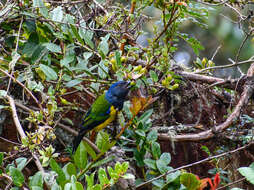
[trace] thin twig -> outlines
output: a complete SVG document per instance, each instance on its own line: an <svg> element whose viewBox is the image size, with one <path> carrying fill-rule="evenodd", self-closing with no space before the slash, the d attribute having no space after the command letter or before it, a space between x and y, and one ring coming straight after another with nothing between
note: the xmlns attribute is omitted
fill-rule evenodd
<svg viewBox="0 0 254 190"><path fill-rule="evenodd" d="M162 35L166 32L168 28L178 17L177 16L174 18L173 19L176 10L177 10L176 6L175 5L175 0L172 6L173 7L172 10L169 21L168 22L164 28L161 32L153 41L154 42L158 41Z"/></svg>
<svg viewBox="0 0 254 190"><path fill-rule="evenodd" d="M253 28L245 37L240 46L236 55L235 60L235 64L237 64L239 59L240 54L243 47L247 40L251 35L254 30ZM240 72L241 75L243 75L243 74L240 68L238 67L237 67L239 72Z"/></svg>
<svg viewBox="0 0 254 190"><path fill-rule="evenodd" d="M39 107L42 112L43 109L41 105L37 99L27 87L19 81L17 80L7 72L0 68L0 71L5 74L5 75L9 77L15 82L16 82L26 90L31 97L32 97Z"/></svg>
<svg viewBox="0 0 254 190"><path fill-rule="evenodd" d="M22 145L19 143L14 142L0 136L0 140L1 138L2 140L15 145L20 146Z"/></svg>
<svg viewBox="0 0 254 190"><path fill-rule="evenodd" d="M19 27L17 39L15 50L15 54L17 54L18 50L18 46L20 37L21 30L24 18L23 16L22 16ZM6 90L8 93L11 83L12 79L10 78L9 77L8 87L7 85L7 90ZM11 74L10 75L12 76L14 72L14 67L15 65L9 65L11 66L10 70L11 68ZM16 62L19 60L16 60L15 63L16 64Z"/></svg>
<svg viewBox="0 0 254 190"><path fill-rule="evenodd" d="M223 186L216 189L217 190L225 189L225 188L233 185L243 181L247 178L244 177L240 179L233 182L229 183L228 184Z"/></svg>
<svg viewBox="0 0 254 190"><path fill-rule="evenodd" d="M10 188L13 182L11 177L4 173L1 174L1 175L6 178L6 179L10 182L6 185L5 190L11 189Z"/></svg>
<svg viewBox="0 0 254 190"><path fill-rule="evenodd" d="M221 69L233 67L248 63L253 62L254 60L252 59L250 60L248 60L236 63L235 62L231 64L226 65L222 65L218 66L208 67L194 72L192 72L196 74L200 73L203 73L204 71L217 69Z"/></svg>
<svg viewBox="0 0 254 190"><path fill-rule="evenodd" d="M218 52L221 47L221 45L219 45L216 49L214 53L211 58L212 62L214 58Z"/></svg>
<svg viewBox="0 0 254 190"><path fill-rule="evenodd" d="M93 0L94 4L99 7L99 8L103 10L103 11L106 15L107 16L108 14L107 10L99 3L95 0Z"/></svg>

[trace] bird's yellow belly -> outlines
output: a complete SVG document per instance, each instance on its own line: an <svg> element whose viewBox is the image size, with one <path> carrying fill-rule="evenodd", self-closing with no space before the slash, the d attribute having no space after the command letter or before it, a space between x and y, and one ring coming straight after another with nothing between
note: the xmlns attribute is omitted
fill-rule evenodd
<svg viewBox="0 0 254 190"><path fill-rule="evenodd" d="M110 111L110 117L104 122L96 127L96 128L93 130L97 132L104 128L114 120L117 114L117 110L113 107L115 106L111 106Z"/></svg>

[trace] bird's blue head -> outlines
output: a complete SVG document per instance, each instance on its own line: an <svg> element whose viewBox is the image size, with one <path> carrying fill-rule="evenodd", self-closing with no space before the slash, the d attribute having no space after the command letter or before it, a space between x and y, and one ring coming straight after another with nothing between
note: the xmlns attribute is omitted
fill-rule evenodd
<svg viewBox="0 0 254 190"><path fill-rule="evenodd" d="M120 110L123 108L123 104L126 99L126 95L127 96L130 89L130 83L126 81L119 81L111 85L109 89L106 93L105 97L112 105Z"/></svg>

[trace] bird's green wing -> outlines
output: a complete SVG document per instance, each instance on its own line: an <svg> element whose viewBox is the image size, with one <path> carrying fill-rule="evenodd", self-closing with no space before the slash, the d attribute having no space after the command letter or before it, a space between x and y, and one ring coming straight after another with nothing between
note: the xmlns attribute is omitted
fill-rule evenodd
<svg viewBox="0 0 254 190"><path fill-rule="evenodd" d="M88 131L92 130L97 127L104 123L109 117L110 119L110 109L112 105L105 99L105 94L99 96L92 105L84 117L81 129L79 132L78 136L74 139L73 146L73 152L75 152L83 137Z"/></svg>
<svg viewBox="0 0 254 190"><path fill-rule="evenodd" d="M110 117L110 109L111 105L105 98L105 94L99 96L92 105L91 107L85 116L83 120L83 122L82 126L85 128L90 128L87 130L90 130L102 123Z"/></svg>

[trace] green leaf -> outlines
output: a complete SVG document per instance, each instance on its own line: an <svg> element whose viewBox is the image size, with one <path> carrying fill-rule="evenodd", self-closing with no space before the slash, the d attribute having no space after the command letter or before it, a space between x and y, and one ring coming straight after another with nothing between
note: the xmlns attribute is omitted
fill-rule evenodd
<svg viewBox="0 0 254 190"><path fill-rule="evenodd" d="M4 153L2 152L0 152L0 167L3 163Z"/></svg>
<svg viewBox="0 0 254 190"><path fill-rule="evenodd" d="M34 186L43 188L43 178L42 173L43 172L39 171L34 175L29 177L29 187L32 188Z"/></svg>
<svg viewBox="0 0 254 190"><path fill-rule="evenodd" d="M102 58L102 59L106 59L105 58L109 51L109 47L108 42L107 42L110 36L110 34L105 35L107 36L100 38L102 39L98 46L98 49L100 54Z"/></svg>
<svg viewBox="0 0 254 190"><path fill-rule="evenodd" d="M194 174L190 173L183 173L180 177L180 183L184 185L188 190L196 190L198 188L199 184L199 182Z"/></svg>
<svg viewBox="0 0 254 190"><path fill-rule="evenodd" d="M136 131L135 129L135 133L142 137L146 137L146 133L141 129L137 129Z"/></svg>
<svg viewBox="0 0 254 190"><path fill-rule="evenodd" d="M108 166L107 169L107 170L109 174L112 179L117 180L118 179L118 175L114 169L112 167Z"/></svg>
<svg viewBox="0 0 254 190"><path fill-rule="evenodd" d="M4 90L0 90L0 98L2 98L6 97L7 93L8 92Z"/></svg>
<svg viewBox="0 0 254 190"><path fill-rule="evenodd" d="M68 70L70 66L69 64L74 61L75 56L73 55L69 55L65 56L61 61L60 59L60 65L66 67Z"/></svg>
<svg viewBox="0 0 254 190"><path fill-rule="evenodd" d="M72 184L70 183L66 183L64 186L64 190L72 190Z"/></svg>
<svg viewBox="0 0 254 190"><path fill-rule="evenodd" d="M148 110L143 114L140 116L139 121L143 122L141 123L146 123L149 119L153 112L153 109L150 109Z"/></svg>
<svg viewBox="0 0 254 190"><path fill-rule="evenodd" d="M62 190L62 188L56 183L55 182L51 188L51 190Z"/></svg>
<svg viewBox="0 0 254 190"><path fill-rule="evenodd" d="M92 190L103 190L102 186L100 184L96 184L96 185L92 187Z"/></svg>
<svg viewBox="0 0 254 190"><path fill-rule="evenodd" d="M250 164L249 167L253 169L254 171L254 162Z"/></svg>
<svg viewBox="0 0 254 190"><path fill-rule="evenodd" d="M69 162L70 163L68 163L63 167L63 171L67 180L70 180L72 175L76 176L77 172L76 174L76 168L74 164Z"/></svg>
<svg viewBox="0 0 254 190"><path fill-rule="evenodd" d="M128 173L124 175L123 174L122 178L127 179L133 179L134 181L135 177L133 174Z"/></svg>
<svg viewBox="0 0 254 190"><path fill-rule="evenodd" d="M90 176L86 175L85 176L87 184L87 189L93 188L92 187L94 184L94 177L95 173L92 173Z"/></svg>
<svg viewBox="0 0 254 190"><path fill-rule="evenodd" d="M17 62L21 56L16 52L12 52L12 59L10 63L9 64L9 68L13 69L15 66Z"/></svg>
<svg viewBox="0 0 254 190"><path fill-rule="evenodd" d="M25 20L25 24L24 22L26 29L27 27L27 29L29 33L36 32L36 25L35 20Z"/></svg>
<svg viewBox="0 0 254 190"><path fill-rule="evenodd" d="M104 168L99 168L98 176L99 178L100 184L103 186L109 183L109 178L108 180L107 174Z"/></svg>
<svg viewBox="0 0 254 190"><path fill-rule="evenodd" d="M115 165L115 170L118 175L120 175L122 170L121 171L121 166L120 162L117 162Z"/></svg>
<svg viewBox="0 0 254 190"><path fill-rule="evenodd" d="M62 8L63 7L59 6L55 8L54 8L51 13L52 13L51 19L54 21L58 22L62 22L63 18L63 13Z"/></svg>
<svg viewBox="0 0 254 190"><path fill-rule="evenodd" d="M102 152L106 152L110 147L109 135L105 132L100 131L97 136L96 140L96 144L97 146Z"/></svg>
<svg viewBox="0 0 254 190"><path fill-rule="evenodd" d="M61 53L61 49L60 46L57 45L53 43L44 43L43 46L44 46L50 51L54 53Z"/></svg>
<svg viewBox="0 0 254 190"><path fill-rule="evenodd" d="M72 184L72 188L70 189L75 190L84 190L83 187L83 185L79 182L74 182L76 183Z"/></svg>
<svg viewBox="0 0 254 190"><path fill-rule="evenodd" d="M134 156L138 166L141 167L145 166L144 165L144 156L146 152L147 151L140 150L142 151L135 150L134 152Z"/></svg>
<svg viewBox="0 0 254 190"><path fill-rule="evenodd" d="M161 190L162 188L163 187L165 183L164 184L164 180L160 179L158 180L156 180L152 182L153 186L154 184L155 186L160 188Z"/></svg>
<svg viewBox="0 0 254 190"><path fill-rule="evenodd" d="M144 162L148 167L154 170L157 170L156 163L156 161L148 158L149 159L145 159Z"/></svg>
<svg viewBox="0 0 254 190"><path fill-rule="evenodd" d="M85 30L86 25L84 21L83 23L82 21L81 26L79 29L79 34L80 36L91 49L94 49L94 44L92 40L93 34L93 32L88 30Z"/></svg>
<svg viewBox="0 0 254 190"><path fill-rule="evenodd" d="M181 172L179 171L175 171L177 172L169 173L166 177L167 184L168 183L170 183L177 179L181 174ZM171 169L173 169L172 167Z"/></svg>
<svg viewBox="0 0 254 190"><path fill-rule="evenodd" d="M58 77L56 72L51 68L48 66L41 64L40 63L39 67L47 77L49 80L57 80Z"/></svg>
<svg viewBox="0 0 254 190"><path fill-rule="evenodd" d="M9 190L19 190L21 189L17 187L13 187Z"/></svg>
<svg viewBox="0 0 254 190"><path fill-rule="evenodd" d="M129 164L128 162L123 162L122 165L122 172L124 173L128 170Z"/></svg>
<svg viewBox="0 0 254 190"><path fill-rule="evenodd" d="M164 153L160 156L160 160L164 160L162 161L166 164L164 165L168 165L171 161L171 157L170 153Z"/></svg>
<svg viewBox="0 0 254 190"><path fill-rule="evenodd" d="M101 60L99 64L98 65L98 73L101 78L104 79L108 76L109 76L108 73L108 67L105 65L104 60Z"/></svg>
<svg viewBox="0 0 254 190"><path fill-rule="evenodd" d="M51 169L57 173L58 174L57 181L62 184L63 183L64 183L66 179L65 176L65 175L62 169L57 163L54 159L50 159L50 165Z"/></svg>
<svg viewBox="0 0 254 190"><path fill-rule="evenodd" d="M105 164L117 158L115 157L117 156L112 155L110 156L109 156L101 160L100 160L93 164L94 165L90 168L94 168Z"/></svg>
<svg viewBox="0 0 254 190"><path fill-rule="evenodd" d="M26 164L27 160L27 158L23 157L19 158L18 158L15 160L17 165L17 170L18 168L21 172L22 171Z"/></svg>
<svg viewBox="0 0 254 190"><path fill-rule="evenodd" d="M150 70L149 75L150 73L150 76L154 82L157 82L158 80L158 76L154 70Z"/></svg>
<svg viewBox="0 0 254 190"><path fill-rule="evenodd" d="M38 62L41 58L42 55L48 51L46 47L41 45L37 45L34 50L32 54L31 61L33 63L34 63Z"/></svg>
<svg viewBox="0 0 254 190"><path fill-rule="evenodd" d="M115 57L118 68L119 67L122 65L121 62L121 56L120 51L116 51L115 53Z"/></svg>
<svg viewBox="0 0 254 190"><path fill-rule="evenodd" d="M30 186L31 190L43 190L43 188L38 186L31 186L31 188Z"/></svg>
<svg viewBox="0 0 254 190"><path fill-rule="evenodd" d="M43 2L43 0L33 0L33 7L38 8L39 8L40 13L45 17L47 18L48 16L48 10L45 6Z"/></svg>
<svg viewBox="0 0 254 190"><path fill-rule="evenodd" d="M151 130L148 134L146 139L147 139L148 142L151 143L156 141L158 137L158 134L156 130Z"/></svg>
<svg viewBox="0 0 254 190"><path fill-rule="evenodd" d="M74 155L74 162L77 167L81 169L85 169L85 168L87 164L87 152L85 148L85 146L83 142L82 140L80 144Z"/></svg>
<svg viewBox="0 0 254 190"><path fill-rule="evenodd" d="M76 79L72 80L66 83L65 86L71 88L69 87L73 87L81 83L83 81L80 79Z"/></svg>
<svg viewBox="0 0 254 190"><path fill-rule="evenodd" d="M18 169L12 166L11 165L9 169L10 173L10 174L12 178L14 185L19 186L17 187L21 187L24 182L24 177L21 171Z"/></svg>
<svg viewBox="0 0 254 190"><path fill-rule="evenodd" d="M86 142L84 142L84 143L86 150L90 156L94 159L96 158L96 154L93 148Z"/></svg>
<svg viewBox="0 0 254 190"><path fill-rule="evenodd" d="M242 175L245 177L246 177L247 181L248 181L253 184L254 184L254 168L250 167L241 167L237 169L241 174Z"/></svg>
<svg viewBox="0 0 254 190"><path fill-rule="evenodd" d="M80 36L76 27L72 24L70 25L73 33L79 42L83 45L84 45L84 43Z"/></svg>
<svg viewBox="0 0 254 190"><path fill-rule="evenodd" d="M161 155L160 144L156 142L152 142L151 146L152 154L155 159L158 159L160 156Z"/></svg>
<svg viewBox="0 0 254 190"><path fill-rule="evenodd" d="M164 160L158 159L160 160L156 160L156 165L161 174L163 174L170 170L170 167L169 167L165 164Z"/></svg>

